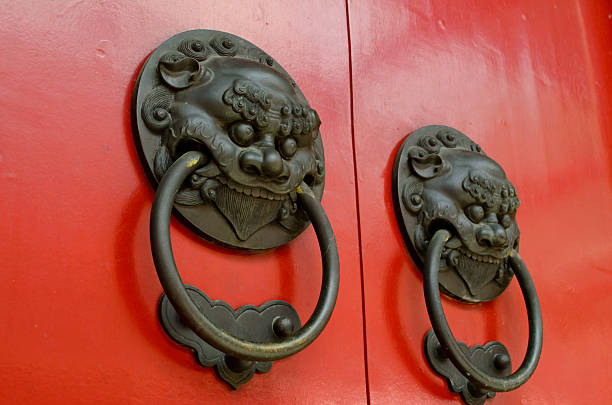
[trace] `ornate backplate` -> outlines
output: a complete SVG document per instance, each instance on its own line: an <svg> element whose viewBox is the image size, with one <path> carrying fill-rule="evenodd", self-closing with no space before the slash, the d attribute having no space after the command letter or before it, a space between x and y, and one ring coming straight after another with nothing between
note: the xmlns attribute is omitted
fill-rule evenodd
<svg viewBox="0 0 612 405"><path fill-rule="evenodd" d="M512 249L518 250L519 232L515 217L519 202L515 188L508 180L502 168L485 154L480 147L463 134L450 127L434 125L421 128L406 138L400 147L394 164L392 186L395 212L404 239L414 260L420 268L430 239L437 230L443 228L450 230L452 236L443 249L439 272L440 287L443 292L452 297L467 302L481 302L491 300L503 292L514 275L508 263L508 257Z"/></svg>
<svg viewBox="0 0 612 405"><path fill-rule="evenodd" d="M475 386L455 367L444 351L433 330L430 330L425 338L424 345L425 354L428 362L434 371L445 379L451 391L460 393L464 402L469 405L483 405L488 398L496 397L496 392L485 390ZM489 375L499 378L506 377L511 374L512 366L509 354L505 346L501 342L493 341L487 343L483 346L479 345L468 347L464 342L458 342L461 349L470 361Z"/></svg>
<svg viewBox="0 0 612 405"><path fill-rule="evenodd" d="M140 157L154 186L177 157L188 151L195 150L204 152L210 161L205 166L195 171L180 189L175 200L175 213L193 229L207 239L224 246L252 250L270 249L289 242L306 228L309 221L296 202L296 189L302 181L309 185L320 201L324 186L324 155L319 129L319 118L288 73L272 58L250 42L229 33L206 30L193 30L176 35L157 48L145 62L135 85L132 103L132 125Z"/></svg>
<svg viewBox="0 0 612 405"><path fill-rule="evenodd" d="M186 286L189 295L200 311L204 315L220 327L240 338L257 342L279 342L300 328L301 323L298 314L292 306L284 301L276 300L267 302L261 306L246 305L235 310L227 303L219 300L212 301L204 292L193 286ZM218 376L235 389L251 380L255 373L265 373L271 370L273 362L260 362L240 361L216 349L200 338L192 329L187 326L171 304L167 296L163 294L160 300L158 309L161 323L167 334L178 343L192 349L197 362L204 367L214 367ZM286 328L279 331L275 320L283 320L277 324Z"/></svg>

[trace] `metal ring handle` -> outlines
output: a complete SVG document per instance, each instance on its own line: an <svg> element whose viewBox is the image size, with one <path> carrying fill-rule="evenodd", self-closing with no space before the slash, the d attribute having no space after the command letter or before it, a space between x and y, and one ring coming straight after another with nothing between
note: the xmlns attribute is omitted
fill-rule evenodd
<svg viewBox="0 0 612 405"><path fill-rule="evenodd" d="M274 361L293 355L306 347L316 339L323 330L330 318L336 302L339 285L339 261L336 243L332 228L322 207L310 189L303 183L298 189L298 201L306 212L313 225L321 251L323 271L321 293L311 318L293 335L278 343L257 343L238 338L219 328L201 313L188 294L178 272L172 251L170 235L170 219L175 196L184 180L195 170L207 162L206 156L199 152L187 152L177 159L167 171L159 184L152 207L150 229L152 253L159 279L171 303L186 324L201 338L216 349L239 359L254 361Z"/></svg>
<svg viewBox="0 0 612 405"><path fill-rule="evenodd" d="M525 300L529 323L529 337L526 355L520 367L512 374L503 378L491 376L474 367L457 343L449 327L443 310L438 283L438 275L439 265L442 248L451 236L449 231L443 229L437 231L431 239L427 250L424 271L424 294L429 317L434 331L447 356L455 366L466 378L479 387L490 391L501 392L509 391L517 388L526 382L533 373L538 363L542 347L543 328L541 311L535 287L526 267L516 251L512 252L509 258L510 265L515 273Z"/></svg>

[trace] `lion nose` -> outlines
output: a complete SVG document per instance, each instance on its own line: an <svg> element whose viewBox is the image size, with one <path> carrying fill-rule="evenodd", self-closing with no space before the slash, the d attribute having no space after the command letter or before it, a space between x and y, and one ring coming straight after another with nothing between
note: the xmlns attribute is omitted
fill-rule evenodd
<svg viewBox="0 0 612 405"><path fill-rule="evenodd" d="M273 148L265 148L259 153L252 151L245 151L240 158L240 166L242 170L249 174L271 178L275 178L281 175L283 171L283 160L279 153Z"/></svg>
<svg viewBox="0 0 612 405"><path fill-rule="evenodd" d="M477 241L481 246L488 247L504 247L508 245L508 241L505 229L500 225L496 223L492 223L490 224L484 225L477 231L476 236Z"/></svg>
<svg viewBox="0 0 612 405"><path fill-rule="evenodd" d="M282 158L276 150L272 148L264 149L263 158L263 162L262 166L264 175L271 177L276 177L280 175L283 169L283 163Z"/></svg>

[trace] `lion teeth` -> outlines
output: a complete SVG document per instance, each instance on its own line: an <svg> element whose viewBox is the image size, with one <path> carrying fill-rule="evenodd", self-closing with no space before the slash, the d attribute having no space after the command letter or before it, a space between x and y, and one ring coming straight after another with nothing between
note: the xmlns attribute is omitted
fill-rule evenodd
<svg viewBox="0 0 612 405"><path fill-rule="evenodd" d="M263 198L263 199L280 201L286 198L286 195L276 194L262 188L251 187L240 184L226 178L219 176L217 180L229 188L240 193L258 198Z"/></svg>
<svg viewBox="0 0 612 405"><path fill-rule="evenodd" d="M490 256L478 255L462 247L461 246L458 250L464 255L468 257L473 260L485 263L500 264L503 260Z"/></svg>

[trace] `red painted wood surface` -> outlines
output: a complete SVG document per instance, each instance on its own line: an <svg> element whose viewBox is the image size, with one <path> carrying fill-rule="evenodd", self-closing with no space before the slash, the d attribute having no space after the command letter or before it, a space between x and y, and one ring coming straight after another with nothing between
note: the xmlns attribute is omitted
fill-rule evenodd
<svg viewBox="0 0 612 405"><path fill-rule="evenodd" d="M357 2L241 1L130 2L110 1L7 2L0 14L0 88L3 123L0 156L0 257L3 267L0 276L0 403L366 403L366 388L372 403L460 403L426 364L421 347L428 326L420 276L403 245L392 208L390 181L392 161L403 137L421 126L440 123L453 126L472 137L505 168L523 200L518 219L522 232L521 251L538 289L544 315L544 351L534 378L516 392L501 394L491 403L588 404L609 402L612 357L606 348L612 336L611 260L612 92L612 7L605 1L401 1ZM277 59L292 75L322 119L327 181L323 202L335 230L341 258L341 288L336 310L324 334L304 352L275 364L270 374L258 375L238 391L232 391L166 337L157 321L156 304L161 290L153 269L148 238L148 217L153 194L134 149L129 120L130 93L137 71L149 52L174 33L199 28L225 30L247 38ZM176 258L184 280L237 307L282 298L292 303L305 320L314 307L321 283L318 250L312 229L286 247L262 255L238 255L203 242L175 220L172 226ZM514 284L498 300L486 305L466 306L444 300L453 333L471 345L498 338L509 347L516 368L527 346L526 316L518 287ZM363 261L368 383L364 361L360 253ZM353 123L358 185L359 228L357 218L351 126Z"/></svg>
<svg viewBox="0 0 612 405"><path fill-rule="evenodd" d="M539 293L544 319L544 345L540 364L532 379L515 392L499 394L491 404L595 404L610 402L612 354L607 348L612 337L612 233L611 153L612 139L612 81L612 6L606 1L424 1L349 2L356 158L364 278L369 389L372 404L407 403L459 403L458 395L451 395L442 379L431 372L422 353L423 336L430 328L423 299L422 278L404 246L393 212L390 178L395 153L405 135L427 124L452 125L478 142L490 156L499 161L516 186L522 203L518 216L521 232L521 254L530 270ZM523 358L527 343L526 314L518 286L514 281L509 290L491 304L468 306L444 300L444 304L454 335L471 345L497 339L508 346L515 369Z"/></svg>
<svg viewBox="0 0 612 405"><path fill-rule="evenodd" d="M147 1L4 2L0 16L1 48L0 85L2 120L0 158L0 255L2 267L0 274L0 402L8 404L39 403L161 403L366 403L360 275L350 124L350 95L345 2L338 1L307 5L299 1L245 3L241 1ZM156 306L162 290L154 270L149 245L148 223L153 192L135 151L129 120L131 89L140 65L154 48L175 33L200 28L223 30L242 36L264 49L290 72L320 116L327 166L327 178L323 204L335 228L341 263L341 294L329 325L317 341L298 355L276 363L269 374L257 375L237 392L218 380L211 369L200 369L190 352L182 349L166 336L157 321ZM312 228L288 246L265 254L246 255L218 249L198 238L176 221L172 224L174 252L183 280L236 307L280 298L292 303L304 321L310 316L319 294L321 278L319 251Z"/></svg>

